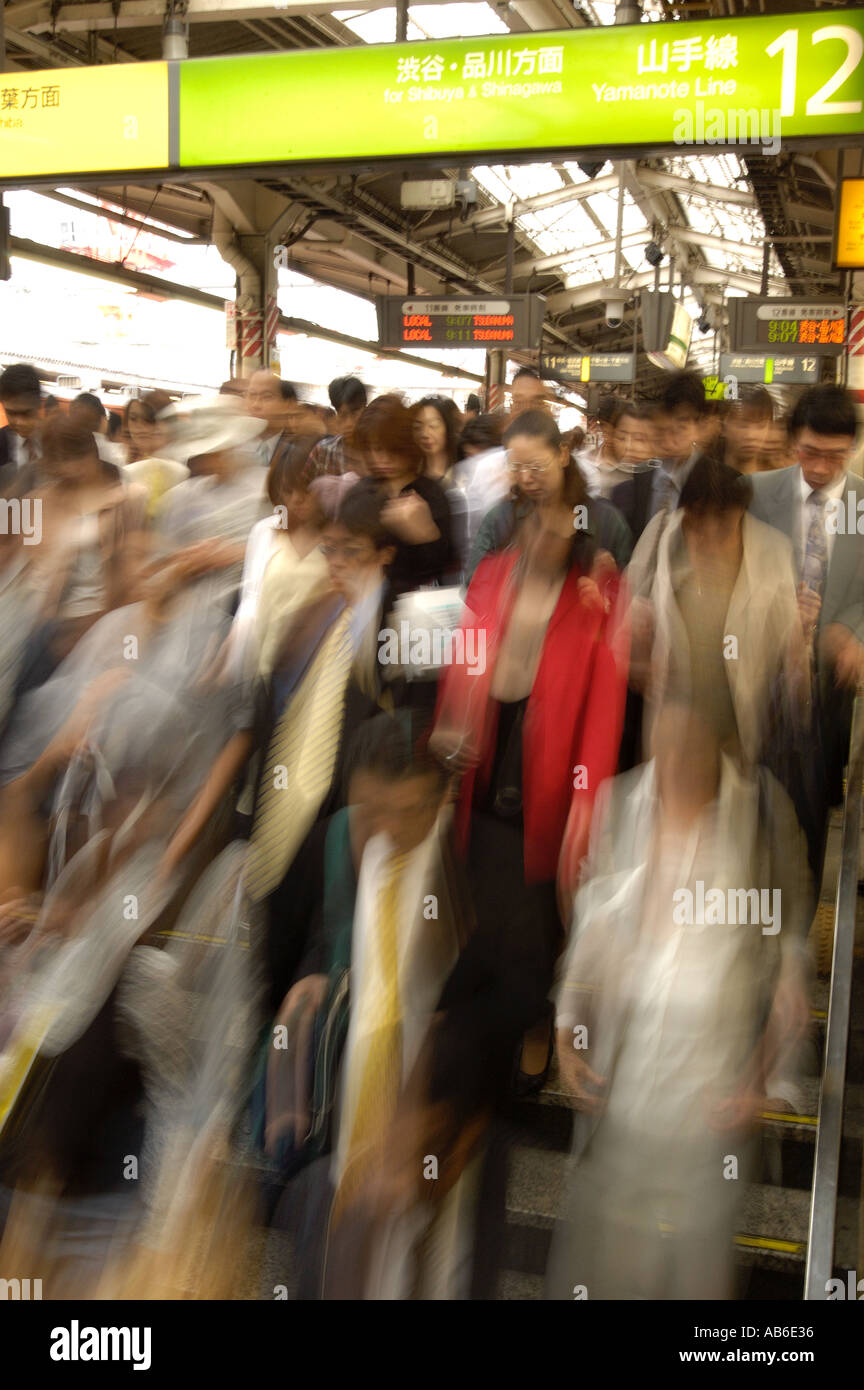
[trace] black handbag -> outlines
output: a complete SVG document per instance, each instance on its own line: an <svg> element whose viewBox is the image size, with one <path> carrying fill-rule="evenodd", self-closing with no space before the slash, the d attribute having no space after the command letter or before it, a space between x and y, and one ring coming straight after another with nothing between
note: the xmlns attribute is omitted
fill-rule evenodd
<svg viewBox="0 0 864 1390"><path fill-rule="evenodd" d="M331 977L326 998L315 1017L308 1057L306 1092L309 1098L309 1120L307 1133L300 1135L295 1131L280 1138L273 1151L267 1152L265 1146L267 1119L267 1077L273 1039L272 1027L268 1027L261 1043L251 1098L251 1120L253 1141L256 1147L275 1167L281 1179L288 1180L313 1161L331 1151L339 1066L347 1035L350 1011L348 970L340 970Z"/></svg>

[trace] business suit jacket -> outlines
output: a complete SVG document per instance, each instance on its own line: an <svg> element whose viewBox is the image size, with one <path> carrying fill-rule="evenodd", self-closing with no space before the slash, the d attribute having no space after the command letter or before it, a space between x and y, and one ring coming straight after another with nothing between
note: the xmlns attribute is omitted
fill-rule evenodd
<svg viewBox="0 0 864 1390"><path fill-rule="evenodd" d="M829 803L840 800L840 777L848 749L853 694L836 687L832 664L819 656L819 638L829 624L838 623L848 628L860 641L864 642L864 543L859 535L839 533L834 536L816 632L817 668L820 703L820 723L828 783L827 788ZM796 466L754 475L750 514L782 531L790 540L795 553L799 575L802 561L800 468ZM847 475L840 501L842 516L846 517L847 497L856 490L856 482Z"/></svg>
<svg viewBox="0 0 864 1390"><path fill-rule="evenodd" d="M32 490L38 483L38 471L35 465L31 463L19 468L17 464L17 450L14 444L12 429L8 425L0 428L0 495L13 495L20 496Z"/></svg>
<svg viewBox="0 0 864 1390"><path fill-rule="evenodd" d="M296 442L294 438L282 431L278 437L270 459L269 467L272 469L275 464L282 461L282 459L290 455Z"/></svg>
<svg viewBox="0 0 864 1390"><path fill-rule="evenodd" d="M655 473L655 467L650 467L633 475L633 477L615 487L612 492L609 499L612 504L622 514L630 529L634 546L638 541L651 518L651 507Z"/></svg>
<svg viewBox="0 0 864 1390"><path fill-rule="evenodd" d="M471 908L466 880L453 872L454 858L449 829L450 811L444 810L426 840L412 852L399 919L399 986L401 1010L402 1102L410 1114L414 1096L428 1098L426 1065L436 1037L438 993L459 955L469 929ZM459 1255L444 1242L440 1252L443 1268L426 1269L423 1239L436 1208L424 1203L406 1212L379 1213L362 1201L331 1225L323 1294L326 1299L413 1297L430 1276L448 1287L453 1279L461 1286ZM367 843L359 873L350 944L350 1021L340 1068L335 1137L330 1176L335 1187L344 1172L365 1068L378 1024L378 957L374 938L377 904L389 841L381 834ZM448 1142L436 1147L442 1181L446 1186L456 1172ZM344 957L349 943L344 939L336 955ZM431 897L437 905L433 916L426 909Z"/></svg>
<svg viewBox="0 0 864 1390"><path fill-rule="evenodd" d="M0 428L0 479L5 477L3 470L10 466L14 471L16 467L17 450L14 443L13 432L10 426L6 425Z"/></svg>
<svg viewBox="0 0 864 1390"><path fill-rule="evenodd" d="M265 780L269 773L267 758L274 733L287 707L297 696L320 649L343 611L345 601L338 594L331 592L309 604L296 615L278 650L271 675L258 689L254 737L261 754L252 820L253 827ZM286 836L299 834L296 849L286 860L283 877L268 897L272 922L275 928L285 908L285 895L291 891L291 865L315 822L332 814L343 804L348 760L354 734L359 724L379 712L382 683L377 649L372 671L360 671L356 660L345 687L337 748L329 787L314 812L308 806L302 813L307 819L304 825L296 807L286 806ZM371 615L366 628L366 637L379 630L381 617L379 608Z"/></svg>

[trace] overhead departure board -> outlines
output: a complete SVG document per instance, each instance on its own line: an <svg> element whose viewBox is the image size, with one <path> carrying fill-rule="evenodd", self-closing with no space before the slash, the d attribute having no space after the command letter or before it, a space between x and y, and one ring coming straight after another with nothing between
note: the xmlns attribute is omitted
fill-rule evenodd
<svg viewBox="0 0 864 1390"><path fill-rule="evenodd" d="M767 347L779 349L786 353L805 355L835 355L843 352L846 341L846 311L842 302L833 301L751 297L731 299L728 303L732 349L745 352Z"/></svg>
<svg viewBox="0 0 864 1390"><path fill-rule="evenodd" d="M487 299L468 297L449 298L380 296L377 301L380 346L399 349L404 346L437 348L530 349L539 347L546 301L540 296L523 294Z"/></svg>

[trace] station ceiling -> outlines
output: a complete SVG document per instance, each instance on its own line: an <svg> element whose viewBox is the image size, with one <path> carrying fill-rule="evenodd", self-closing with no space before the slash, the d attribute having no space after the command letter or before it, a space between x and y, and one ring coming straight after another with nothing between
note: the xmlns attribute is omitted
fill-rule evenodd
<svg viewBox="0 0 864 1390"><path fill-rule="evenodd" d="M658 276L661 289L672 283L696 318L719 323L728 296L759 291L767 268L769 293L836 296L844 287L831 266L835 192L840 176L862 172L862 146L782 149L775 157L761 154L758 146L651 159L486 165L481 156L465 169L424 169L423 177L473 175L478 187L477 203L469 209L407 213L400 207L400 184L409 169L293 173L290 166L265 179L231 178L214 182L87 186L86 198L96 195L132 216L154 218L179 232L208 241L226 218L242 233L252 204L280 217L280 239L289 246L292 267L318 281L367 297L408 291L410 262L416 293L502 291L505 283L509 216L514 220L513 290L542 293L547 301L547 351L626 352L639 345L638 292L659 281L644 255L649 240L659 241L665 254ZM5 5L6 67L23 69L161 59L166 9L155 0L120 0L116 2L13 0ZM382 42L395 39L396 10L382 2L335 9L312 3L267 5L254 0L190 0L171 11L188 22L190 58ZM409 9L408 39L574 28L614 22L615 4L542 0L512 0L508 3L427 4ZM801 0L645 0L641 11L648 20L701 19L838 8ZM632 294L619 327L606 324L602 291L612 281L620 176L624 189L622 286ZM695 331L690 360L710 371L717 346L713 330ZM640 354L637 386L650 394L659 374Z"/></svg>

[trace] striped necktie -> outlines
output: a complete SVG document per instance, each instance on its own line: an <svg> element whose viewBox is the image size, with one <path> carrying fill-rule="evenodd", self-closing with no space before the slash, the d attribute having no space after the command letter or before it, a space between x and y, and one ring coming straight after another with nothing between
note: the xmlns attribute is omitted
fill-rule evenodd
<svg viewBox="0 0 864 1390"><path fill-rule="evenodd" d="M368 985L368 998L363 1000L364 1016L375 1020L375 1028L369 1037L354 1112L347 1158L334 1204L334 1217L356 1193L373 1167L375 1146L383 1137L396 1109L402 1080L402 1012L399 989L399 896L408 855L392 855L384 866L378 893L373 953Z"/></svg>
<svg viewBox="0 0 864 1390"><path fill-rule="evenodd" d="M677 507L680 494L675 481L668 471L661 467L657 481L657 495L658 503L656 511L673 512Z"/></svg>
<svg viewBox="0 0 864 1390"><path fill-rule="evenodd" d="M263 899L279 884L316 817L333 780L344 715L345 693L351 669L353 650L350 628L351 610L346 608L335 622L295 695L290 699L272 735L262 767L261 790L252 829L245 875L245 889L255 901Z"/></svg>
<svg viewBox="0 0 864 1390"><path fill-rule="evenodd" d="M826 499L822 493L814 489L807 499L810 516L802 567L802 579L806 586L821 598L823 594L828 564L827 543L824 514Z"/></svg>

